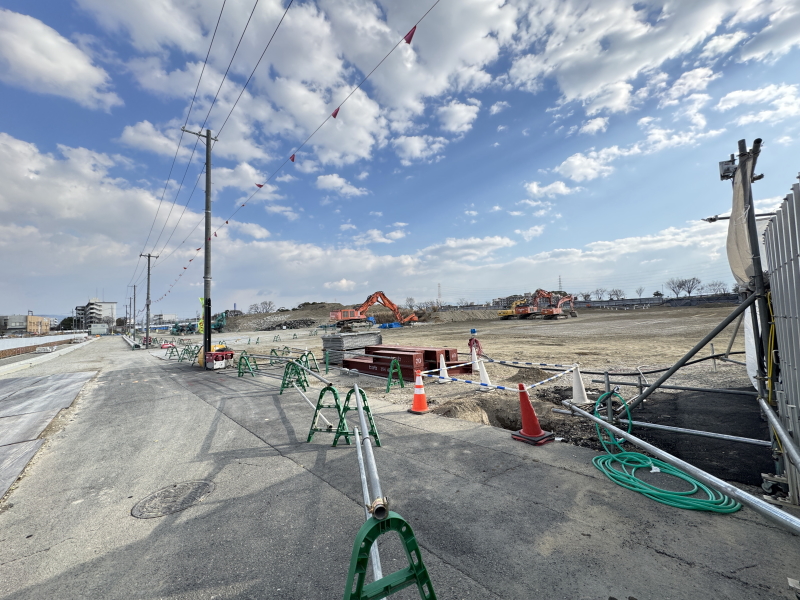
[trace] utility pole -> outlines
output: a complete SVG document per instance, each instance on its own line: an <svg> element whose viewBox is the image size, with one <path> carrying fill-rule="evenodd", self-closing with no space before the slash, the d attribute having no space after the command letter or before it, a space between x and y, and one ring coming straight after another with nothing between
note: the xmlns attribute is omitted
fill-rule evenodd
<svg viewBox="0 0 800 600"><path fill-rule="evenodd" d="M146 339L145 348L149 350L150 344L150 307L151 303L150 294L150 280L151 262L151 258L158 258L158 255L154 256L148 253L149 254L140 254L140 256L147 257L147 284L146 307Z"/></svg>
<svg viewBox="0 0 800 600"><path fill-rule="evenodd" d="M133 336L134 342L135 344L136 322L136 285L133 285L134 292L133 293Z"/></svg>
<svg viewBox="0 0 800 600"><path fill-rule="evenodd" d="M205 135L201 132L195 132L182 128L182 131L195 135L201 138L205 138L206 152L205 227L204 286L204 304L203 363L205 367L205 355L211 351L211 237L211 165L211 155L212 141L218 141L212 137L210 129L206 129Z"/></svg>

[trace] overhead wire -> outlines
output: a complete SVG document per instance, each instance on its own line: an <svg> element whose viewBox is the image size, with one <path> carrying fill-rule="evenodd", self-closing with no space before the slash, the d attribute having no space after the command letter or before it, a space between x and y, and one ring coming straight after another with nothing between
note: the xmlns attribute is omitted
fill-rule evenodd
<svg viewBox="0 0 800 600"><path fill-rule="evenodd" d="M226 69L210 105L204 120L200 127L201 131L206 125L218 98L234 60L260 0L255 0L255 2ZM154 245L153 252L157 247L175 204L191 165L198 145L200 141L200 137L196 136L195 143L179 186L169 214L166 218L160 234ZM183 129L181 135L181 140L184 134ZM184 128L188 122L188 116Z"/></svg>
<svg viewBox="0 0 800 600"><path fill-rule="evenodd" d="M283 168L311 139L331 118L335 118L339 110L354 94L400 45L404 41L410 43L409 37L413 35L416 28L441 0L436 0L411 28L387 53L376 65L348 94L337 106L334 111L325 118L321 123L269 176L251 195L228 216L223 225L216 228L212 237L217 237L217 233L225 226L229 224L230 220L256 196L260 190L280 172ZM178 277L164 294L152 302L159 302L167 296L183 275L180 271ZM189 260L190 264L210 239L209 238L197 249L194 256ZM188 266L184 266L183 271L188 270Z"/></svg>
<svg viewBox="0 0 800 600"><path fill-rule="evenodd" d="M134 273L130 280L128 286L135 279L141 260L141 256L145 251L160 211L171 177L181 146L184 133L182 130L181 132L165 184L156 212L145 242L138 258ZM185 120L184 128L188 122L208 60L227 0L223 1L204 62L198 80Z"/></svg>
<svg viewBox="0 0 800 600"><path fill-rule="evenodd" d="M259 58L255 65L251 71L236 100L229 111L218 131L216 137L219 139L223 130L253 77L271 44L277 32L284 20L294 0L290 0L279 21L272 33ZM181 221L190 201L205 170L205 165L204 165L187 202L170 235L159 254L163 253ZM171 256L177 248L167 256Z"/></svg>

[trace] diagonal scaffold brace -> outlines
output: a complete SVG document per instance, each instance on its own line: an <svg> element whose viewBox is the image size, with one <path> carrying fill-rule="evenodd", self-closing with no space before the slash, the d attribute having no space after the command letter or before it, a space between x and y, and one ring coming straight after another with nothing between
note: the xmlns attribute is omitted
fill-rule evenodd
<svg viewBox="0 0 800 600"><path fill-rule="evenodd" d="M322 389L319 395L314 415L307 439L307 442L311 442L315 432L335 433L330 423L325 429L318 427L318 419L325 417L321 414L321 410L326 408L335 409L338 417L338 421L334 443L335 446L339 436L344 436L346 443L350 446L350 434L338 392L333 385L329 385ZM333 404L324 404L324 398L329 392L333 399Z"/></svg>

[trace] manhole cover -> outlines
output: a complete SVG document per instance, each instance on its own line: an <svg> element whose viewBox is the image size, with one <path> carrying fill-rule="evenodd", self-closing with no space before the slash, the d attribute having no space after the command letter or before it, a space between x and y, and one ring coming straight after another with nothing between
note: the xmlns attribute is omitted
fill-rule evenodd
<svg viewBox="0 0 800 600"><path fill-rule="evenodd" d="M207 481L190 481L175 484L154 492L140 501L132 508L131 515L137 518L156 518L184 510L200 502L215 489L214 483Z"/></svg>

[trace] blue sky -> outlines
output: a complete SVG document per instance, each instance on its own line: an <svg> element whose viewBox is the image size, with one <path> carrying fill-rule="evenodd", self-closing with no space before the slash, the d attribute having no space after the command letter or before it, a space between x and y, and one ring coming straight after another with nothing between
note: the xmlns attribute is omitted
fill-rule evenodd
<svg viewBox="0 0 800 600"><path fill-rule="evenodd" d="M658 2L440 1L421 22L411 44L401 44L299 153L224 226L224 221L272 174L433 4L432 0L380 3L358 0L295 1L214 147L213 301L216 309L269 300L288 308L302 301L358 302L379 288L397 301L435 299L440 283L443 301L485 301L498 296L557 286L559 275L568 292L621 287L630 297L641 284L648 295L672 276L732 282L724 251L725 223L707 224L698 220L730 209L730 185L719 181L717 163L735 151L737 139L765 139L758 170L767 174L754 190L762 210L772 208L798 172L800 9L794 1ZM189 163L194 138L186 135L160 207L159 202L222 3L78 0L34 2L0 1L0 233L3 262L0 313L34 312L64 314L102 288L106 300L126 301L133 281L143 290L141 250L162 254L153 271L152 290L155 311L193 315L202 292L202 254L190 262L202 241L203 183L189 196L202 167L203 146ZM285 9L287 1L259 0L207 124L216 135ZM187 126L199 130L255 2L227 0ZM184 189L177 185L188 166Z"/></svg>

